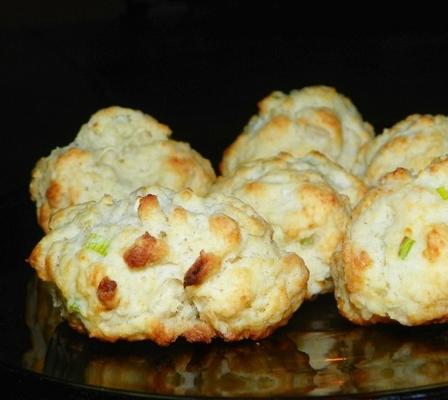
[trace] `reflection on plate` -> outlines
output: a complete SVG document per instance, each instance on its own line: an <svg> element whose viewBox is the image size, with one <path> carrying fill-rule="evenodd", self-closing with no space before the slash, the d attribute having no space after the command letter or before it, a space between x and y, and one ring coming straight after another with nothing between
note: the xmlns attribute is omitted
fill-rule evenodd
<svg viewBox="0 0 448 400"><path fill-rule="evenodd" d="M210 345L194 345L182 342L163 348L148 342L108 344L89 339L78 334L61 321L57 311L52 306L50 287L33 277L28 285L26 320L30 330L32 347L23 357L23 367L69 382L152 394L237 397L246 396L309 396L385 392L448 383L448 327L444 325L411 329L397 326L357 327L348 323L338 315L332 297L327 295L303 306L287 326L268 339L258 342L223 343L217 340Z"/></svg>

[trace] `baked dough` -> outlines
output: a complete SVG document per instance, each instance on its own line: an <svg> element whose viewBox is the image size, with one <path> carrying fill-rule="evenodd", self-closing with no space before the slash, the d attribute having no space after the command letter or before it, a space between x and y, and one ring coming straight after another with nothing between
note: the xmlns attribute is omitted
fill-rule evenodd
<svg viewBox="0 0 448 400"><path fill-rule="evenodd" d="M272 228L248 206L236 199L217 194L201 197L186 189L177 193L162 187L141 188L124 199L115 201L108 195L98 202L90 202L66 208L56 213L52 221L52 229L35 247L29 259L41 279L54 282L59 290L66 316L72 327L91 336L108 341L149 339L161 345L167 345L183 335L189 342L210 342L213 337L218 336L229 341L251 338L258 339L268 336L278 327L284 325L301 304L305 296L308 272L301 258L295 254L282 251L272 239Z"/></svg>
<svg viewBox="0 0 448 400"><path fill-rule="evenodd" d="M310 272L308 287L307 298L311 298L315 295L331 291L333 287L330 271L330 263L334 252L339 249L350 215L350 205L354 206L365 193L366 188L359 180L318 152L312 152L303 157L296 157L281 152L277 157L256 160L242 165L233 174L218 178L211 191L234 196L250 205L271 224L274 230L274 239L283 249L296 253L301 256Z"/></svg>
<svg viewBox="0 0 448 400"><path fill-rule="evenodd" d="M257 115L253 116L237 139L225 151L220 167L223 175L228 175L237 169L242 163L256 159L274 156L281 151L285 151L297 156L303 156L312 150L317 150L350 171L355 161L360 147L373 138L374 132L370 124L364 122L358 111L351 101L331 87L323 86L311 86L298 90L294 90L287 94L277 90L262 100L258 105L259 111Z"/></svg>
<svg viewBox="0 0 448 400"><path fill-rule="evenodd" d="M381 177L387 173L401 167L411 170L417 173L428 165L436 158L448 153L448 118L442 115L422 115L414 114L396 124L391 128L386 130L372 141L363 146L359 154L354 170L357 175L363 176L366 183L370 186L376 185Z"/></svg>
<svg viewBox="0 0 448 400"><path fill-rule="evenodd" d="M335 256L332 272L335 283L335 293L339 310L344 316L353 322L363 325L394 321L404 325L418 325L448 321L448 274L446 274L448 249L448 157L436 160L417 175L413 175L410 171L400 168L382 178L378 186L370 190L354 210L343 244L342 251Z"/></svg>
<svg viewBox="0 0 448 400"><path fill-rule="evenodd" d="M167 126L160 123L150 116L135 110L119 107L110 107L96 112L81 129L74 141L67 146L54 149L49 156L40 159L33 170L30 187L31 197L36 203L39 224L47 233L50 217L55 211L73 205L92 200L99 200L105 193L117 198L125 197L141 186L156 184L176 190L188 187L200 194L205 194L216 177L209 161L204 158L187 144L169 139L171 132Z"/></svg>

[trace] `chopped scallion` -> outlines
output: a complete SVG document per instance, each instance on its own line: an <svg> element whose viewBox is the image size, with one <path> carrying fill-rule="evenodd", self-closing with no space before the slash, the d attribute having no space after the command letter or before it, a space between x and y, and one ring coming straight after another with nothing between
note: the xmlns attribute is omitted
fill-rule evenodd
<svg viewBox="0 0 448 400"><path fill-rule="evenodd" d="M405 236L401 242L398 253L399 257L403 260L406 258L414 244L415 244L415 240L412 239L407 236Z"/></svg>
<svg viewBox="0 0 448 400"><path fill-rule="evenodd" d="M443 200L448 200L448 191L445 187L441 186L436 189L436 190L440 196Z"/></svg>
<svg viewBox="0 0 448 400"><path fill-rule="evenodd" d="M69 301L67 304L67 310L70 314L75 313L80 313L80 308L78 303L75 299L74 301Z"/></svg>
<svg viewBox="0 0 448 400"><path fill-rule="evenodd" d="M103 256L106 256L107 254L110 243L110 241L104 238L97 234L91 234L88 238L84 245L84 248L92 250Z"/></svg>
<svg viewBox="0 0 448 400"><path fill-rule="evenodd" d="M312 236L305 237L301 239L300 240L300 244L304 246L309 246L314 244L314 235L310 235Z"/></svg>

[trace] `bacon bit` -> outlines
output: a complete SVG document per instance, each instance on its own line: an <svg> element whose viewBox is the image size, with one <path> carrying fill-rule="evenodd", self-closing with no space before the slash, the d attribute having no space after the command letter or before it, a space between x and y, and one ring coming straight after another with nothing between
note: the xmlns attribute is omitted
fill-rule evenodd
<svg viewBox="0 0 448 400"><path fill-rule="evenodd" d="M219 264L219 258L212 253L207 253L202 249L199 256L187 271L184 276L184 288L189 286L198 285L202 284L206 278Z"/></svg>
<svg viewBox="0 0 448 400"><path fill-rule="evenodd" d="M97 295L98 299L107 309L111 309L115 307L117 303L116 293L117 291L117 283L113 280L106 276L101 281L98 286L97 291Z"/></svg>
<svg viewBox="0 0 448 400"><path fill-rule="evenodd" d="M140 268L154 263L162 259L167 252L167 245L161 240L159 240L152 236L147 232L137 238L133 245L124 253L123 257L129 268Z"/></svg>

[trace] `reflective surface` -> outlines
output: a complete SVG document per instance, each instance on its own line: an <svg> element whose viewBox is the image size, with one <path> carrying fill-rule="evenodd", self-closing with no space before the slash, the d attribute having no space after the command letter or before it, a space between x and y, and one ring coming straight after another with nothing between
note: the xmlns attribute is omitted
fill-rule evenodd
<svg viewBox="0 0 448 400"><path fill-rule="evenodd" d="M61 320L57 311L53 308L48 284L41 283L23 260L21 253L29 250L41 234L26 221L33 221L33 210L26 200L21 201L3 201L2 207L5 224L15 224L12 232L2 242L3 257L15 259L15 265L8 264L1 284L2 299L0 309L1 325L8 324L9 329L2 329L0 361L20 370L28 370L50 379L55 379L70 385L90 385L111 390L126 390L137 394L230 397L289 396L293 397L310 396L373 394L421 392L430 385L445 386L448 382L448 325L443 325L409 329L397 326L355 327L338 315L333 298L327 295L302 306L287 326L281 329L268 339L258 342L223 343L217 340L210 345L192 345L181 341L163 348L148 342L108 344L89 339L74 332Z"/></svg>

